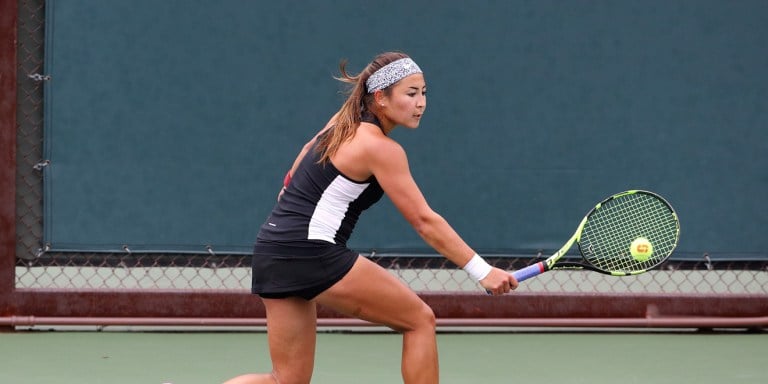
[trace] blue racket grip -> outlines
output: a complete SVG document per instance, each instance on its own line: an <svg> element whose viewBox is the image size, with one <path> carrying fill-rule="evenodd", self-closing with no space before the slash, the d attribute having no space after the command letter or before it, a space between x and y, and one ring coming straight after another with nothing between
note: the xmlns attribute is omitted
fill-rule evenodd
<svg viewBox="0 0 768 384"><path fill-rule="evenodd" d="M518 282L521 282L528 279L538 275L545 271L545 267L542 261L532 265L531 265L519 270L514 271L512 274Z"/></svg>
<svg viewBox="0 0 768 384"><path fill-rule="evenodd" d="M542 273L546 270L545 264L542 262L537 263L511 273L519 283L523 281L538 275ZM487 294L491 295L493 292L486 290Z"/></svg>

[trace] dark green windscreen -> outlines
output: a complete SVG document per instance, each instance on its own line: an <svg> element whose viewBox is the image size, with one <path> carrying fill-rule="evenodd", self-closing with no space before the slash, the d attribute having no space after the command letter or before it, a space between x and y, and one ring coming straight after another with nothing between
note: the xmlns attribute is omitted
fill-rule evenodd
<svg viewBox="0 0 768 384"><path fill-rule="evenodd" d="M45 154L50 164L45 170L44 238L53 250L102 251L122 250L177 252L250 252L258 228L273 206L284 175L303 143L322 127L343 101L340 84L334 80L340 59L349 59L351 71L358 71L380 51L401 50L410 54L426 73L429 104L418 130L398 129L393 135L408 151L412 172L433 209L442 214L475 249L526 254L559 248L593 204L610 194L629 189L649 189L666 197L677 210L681 221L681 241L675 256L764 257L768 254L768 73L768 1L406 1L126 1L47 1L46 73ZM386 198L362 217L350 245L361 250L403 250L432 253Z"/></svg>

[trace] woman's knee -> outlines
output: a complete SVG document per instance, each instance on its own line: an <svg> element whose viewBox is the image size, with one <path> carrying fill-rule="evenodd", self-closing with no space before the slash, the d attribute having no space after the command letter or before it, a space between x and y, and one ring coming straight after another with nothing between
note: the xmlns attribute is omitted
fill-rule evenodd
<svg viewBox="0 0 768 384"><path fill-rule="evenodd" d="M436 318L434 312L430 306L423 302L422 301L418 309L414 310L409 318L409 324L408 328L402 331L415 331L417 330L434 331L436 327Z"/></svg>
<svg viewBox="0 0 768 384"><path fill-rule="evenodd" d="M436 317L432 308L425 303L423 306L423 312L422 316L426 326L432 329L436 329Z"/></svg>

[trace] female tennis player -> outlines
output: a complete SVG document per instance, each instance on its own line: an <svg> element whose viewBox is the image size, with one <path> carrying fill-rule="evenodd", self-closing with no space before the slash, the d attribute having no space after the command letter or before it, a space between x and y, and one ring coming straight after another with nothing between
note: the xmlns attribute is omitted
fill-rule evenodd
<svg viewBox="0 0 768 384"><path fill-rule="evenodd" d="M275 207L259 231L253 257L252 292L261 296L266 309L268 338L273 369L270 373L241 375L224 384L278 383L283 384L309 383L313 372L316 337L317 303L350 316L387 326L403 334L402 374L404 383L438 383L439 377L434 312L412 290L383 268L347 248L346 244L361 213L386 194L422 238L439 253L463 269L485 289L496 296L517 288L517 281L507 272L490 266L455 232L445 219L431 209L411 175L405 150L388 135L396 126L417 129L426 107L426 84L421 69L409 56L398 52L388 52L379 55L358 75L349 75L342 61L340 80L352 86L346 101L320 132L303 147L286 176Z"/></svg>

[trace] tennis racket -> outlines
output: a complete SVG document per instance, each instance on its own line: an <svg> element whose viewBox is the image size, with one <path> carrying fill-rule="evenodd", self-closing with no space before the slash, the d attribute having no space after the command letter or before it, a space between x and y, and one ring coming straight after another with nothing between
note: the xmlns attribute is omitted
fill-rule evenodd
<svg viewBox="0 0 768 384"><path fill-rule="evenodd" d="M616 194L605 199L592 208L583 219L572 237L555 253L545 260L513 272L513 276L520 282L551 270L566 269L585 269L615 276L625 276L643 273L659 265L669 257L677 245L679 237L679 223L677 215L671 205L659 195L652 192L639 190L631 190ZM570 261L564 257L575 242L582 256L580 261Z"/></svg>

